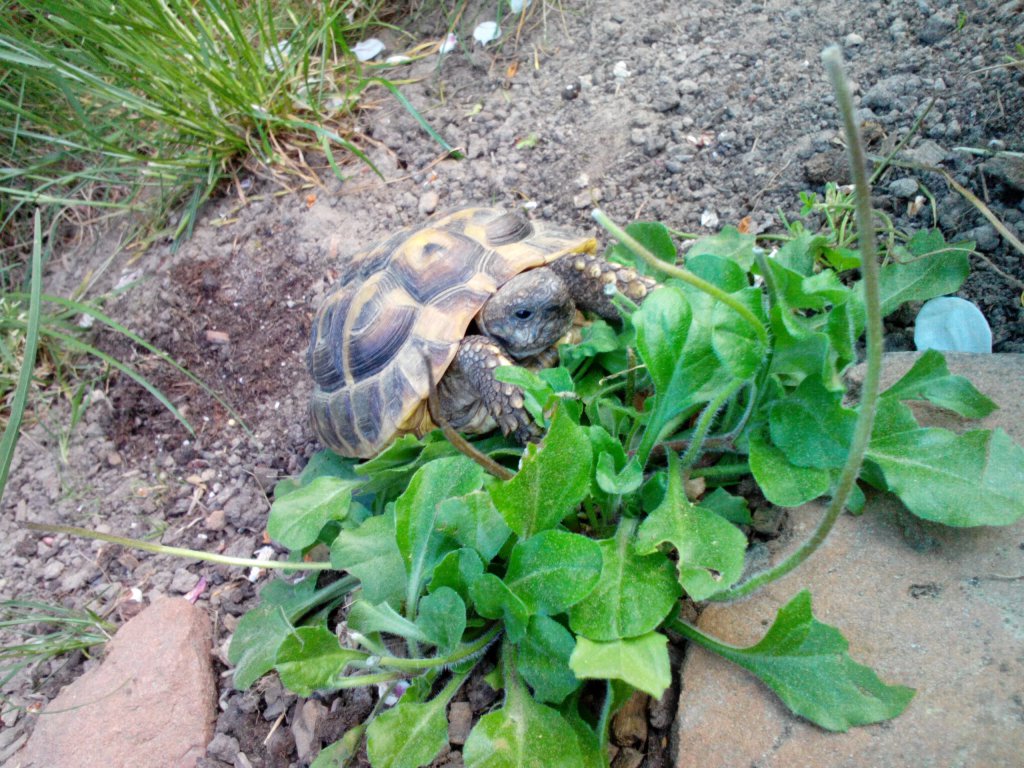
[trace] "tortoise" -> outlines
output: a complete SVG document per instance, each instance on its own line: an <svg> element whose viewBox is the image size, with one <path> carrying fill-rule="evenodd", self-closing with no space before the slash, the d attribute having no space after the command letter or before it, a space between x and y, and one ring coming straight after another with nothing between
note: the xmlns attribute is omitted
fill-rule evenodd
<svg viewBox="0 0 1024 768"><path fill-rule="evenodd" d="M554 345L571 328L578 308L615 321L619 316L609 296L617 290L640 302L656 284L634 270L596 256L597 241L529 220L521 213L478 207L451 212L419 227L407 228L355 258L354 268L329 293L315 315L306 362L315 384L309 408L314 429L324 444L343 456L368 458L377 454L398 436L409 433L421 436L435 427L427 402L432 384L436 386L441 417L462 433L483 433L496 428L524 443L539 436L517 387L495 380L493 370L500 365L546 366L555 362Z"/></svg>

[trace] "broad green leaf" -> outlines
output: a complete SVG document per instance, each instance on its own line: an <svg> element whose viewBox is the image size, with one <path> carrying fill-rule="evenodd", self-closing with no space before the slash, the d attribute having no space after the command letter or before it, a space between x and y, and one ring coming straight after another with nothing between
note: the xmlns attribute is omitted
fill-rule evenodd
<svg viewBox="0 0 1024 768"><path fill-rule="evenodd" d="M360 580L364 599L373 604L387 602L394 606L400 606L405 596L407 581L405 567L395 540L393 508L383 514L368 518L356 529L342 530L331 546L331 563L333 568L350 572Z"/></svg>
<svg viewBox="0 0 1024 768"><path fill-rule="evenodd" d="M688 255L686 261L686 268L695 275L730 293L741 290L749 286L747 273L740 265L724 257L709 253L701 253L694 255Z"/></svg>
<svg viewBox="0 0 1024 768"><path fill-rule="evenodd" d="M800 467L791 464L783 452L769 442L766 428L752 431L749 438L750 446L749 463L752 474L767 499L776 505L789 507L798 506L824 494L830 489L831 475L828 470L823 469Z"/></svg>
<svg viewBox="0 0 1024 768"><path fill-rule="evenodd" d="M785 455L788 463L801 467L810 467L820 469L839 469L845 464L857 419L856 412L842 406L842 393L827 391L817 374L804 379L797 389L771 406L769 419L771 442Z"/></svg>
<svg viewBox="0 0 1024 768"><path fill-rule="evenodd" d="M399 496L395 503L395 539L407 573L407 601L414 601L428 573L447 550L456 548L438 528L438 507L446 499L467 494L480 488L483 482L484 470L469 458L460 455L431 461L414 474L406 491Z"/></svg>
<svg viewBox="0 0 1024 768"><path fill-rule="evenodd" d="M365 487L368 492L377 493L388 499L395 499L408 485L411 477L419 468L433 459L454 455L458 452L440 432L433 432L420 439L411 434L404 435L393 442L384 451L373 458L362 462L356 466L355 471L365 478Z"/></svg>
<svg viewBox="0 0 1024 768"><path fill-rule="evenodd" d="M466 607L464 601L453 589L442 587L421 598L418 607L417 624L430 643L436 646L438 655L446 655L460 643L466 627Z"/></svg>
<svg viewBox="0 0 1024 768"><path fill-rule="evenodd" d="M787 384L797 384L809 375L819 374L828 385L841 384L835 366L835 354L827 334L807 327L796 317L789 314L789 310L780 303L771 308L769 326L773 340L773 352L770 369L771 374L779 377Z"/></svg>
<svg viewBox="0 0 1024 768"><path fill-rule="evenodd" d="M533 690L534 696L540 702L558 704L579 687L580 683L569 667L569 659L575 645L574 637L561 623L542 615L531 616L526 636L519 642L517 656L519 672Z"/></svg>
<svg viewBox="0 0 1024 768"><path fill-rule="evenodd" d="M470 585L470 594L477 611L484 618L503 619L507 638L514 643L520 641L525 634L530 616L529 608L503 581L493 574L486 573Z"/></svg>
<svg viewBox="0 0 1024 768"><path fill-rule="evenodd" d="M349 664L367 659L367 655L363 652L342 648L336 635L323 626L297 628L284 639L277 652L275 667L284 686L301 696L310 696L314 691L334 688Z"/></svg>
<svg viewBox="0 0 1024 768"><path fill-rule="evenodd" d="M312 456L306 466L298 476L285 478L278 482L274 488L274 495L276 500L299 488L307 485L319 477L333 477L345 480L360 480L360 484L365 481L355 471L358 460L342 457L331 450L321 450Z"/></svg>
<svg viewBox="0 0 1024 768"><path fill-rule="evenodd" d="M888 487L917 516L952 526L1007 525L1024 516L1024 449L1016 445L1003 430L974 430L961 435L938 428L920 428L872 438L866 456L882 470Z"/></svg>
<svg viewBox="0 0 1024 768"><path fill-rule="evenodd" d="M428 587L431 592L444 588L452 588L467 605L471 602L470 591L470 585L482 576L484 572L484 564L476 550L468 548L461 548L446 554L434 568Z"/></svg>
<svg viewBox="0 0 1024 768"><path fill-rule="evenodd" d="M531 614L540 613L551 615L560 613L581 600L593 589L601 570L601 553L598 544L587 537L563 531L547 530L539 533L527 540L517 542L511 551L504 583L527 607Z"/></svg>
<svg viewBox="0 0 1024 768"><path fill-rule="evenodd" d="M678 462L673 455L668 468L668 482L663 500L640 526L634 546L639 555L653 554L666 541L678 550L677 563L679 582L693 600L702 600L732 585L742 574L747 539L740 530L714 512L693 505L686 497L678 471Z"/></svg>
<svg viewBox="0 0 1024 768"><path fill-rule="evenodd" d="M425 703L402 700L394 707L379 714L369 725L367 731L367 754L374 768L418 768L429 764L448 742L448 725L446 713L447 700L441 696Z"/></svg>
<svg viewBox="0 0 1024 768"><path fill-rule="evenodd" d="M290 549L300 550L316 542L321 530L328 521L344 519L348 512L353 488L361 486L363 480L346 480L329 476L322 476L276 500L272 504L267 525L268 534L273 540Z"/></svg>
<svg viewBox="0 0 1024 768"><path fill-rule="evenodd" d="M970 248L947 244L939 230L918 231L906 245L909 256L902 263L896 262L884 266L880 273L880 290L883 316L889 314L908 301L921 301L956 292L967 276L970 268L969 257Z"/></svg>
<svg viewBox="0 0 1024 768"><path fill-rule="evenodd" d="M686 342L688 332L693 318L689 303L681 290L673 283L651 294L632 318L637 334L637 349L653 381L657 392L665 398L685 394L681 391L687 380L687 369L681 363L680 354Z"/></svg>
<svg viewBox="0 0 1024 768"><path fill-rule="evenodd" d="M614 538L598 541L603 563L600 578L595 589L582 601L573 606L570 612L570 625L574 632L594 640L606 641L641 635L656 629L675 605L680 594L674 566L667 556L659 551L648 554L638 554L633 543L634 526L622 521Z"/></svg>
<svg viewBox="0 0 1024 768"><path fill-rule="evenodd" d="M615 458L611 453L601 452L598 456L595 469L596 475L596 481L601 490L610 495L621 495L630 493L639 488L643 481L643 470L635 456L631 457L621 469L617 470L615 466Z"/></svg>
<svg viewBox="0 0 1024 768"><path fill-rule="evenodd" d="M749 379L761 366L765 358L764 347L750 323L741 316L732 308L722 302L715 302L712 308L712 317L713 327L711 335L712 347L717 358L727 366L732 377L739 379ZM747 288L732 294L734 298L748 307L756 317L763 318L762 299L761 290L754 288Z"/></svg>
<svg viewBox="0 0 1024 768"><path fill-rule="evenodd" d="M669 264L675 264L677 256L677 250L671 235L663 223L657 222L632 222L626 226L626 232L652 253L660 260ZM606 259L635 266L641 273L657 277L661 277L663 273L655 269L642 260L635 257L627 247L619 243L615 243L606 251Z"/></svg>
<svg viewBox="0 0 1024 768"><path fill-rule="evenodd" d="M503 707L482 717L473 728L463 748L463 760L466 768L584 768L575 738L566 738L572 731L567 721L559 712L535 701L524 689L521 682L513 680L506 683L507 696Z"/></svg>
<svg viewBox="0 0 1024 768"><path fill-rule="evenodd" d="M968 379L950 374L944 357L939 351L929 350L922 354L907 373L897 382L883 393L882 397L903 400L924 400L957 413L966 418L978 419L987 416L998 407L992 400L980 393Z"/></svg>
<svg viewBox="0 0 1024 768"><path fill-rule="evenodd" d="M700 500L700 507L714 512L735 525L749 525L752 521L746 499L741 496L734 496L719 487Z"/></svg>
<svg viewBox="0 0 1024 768"><path fill-rule="evenodd" d="M828 730L845 731L854 726L884 721L900 714L912 698L914 691L907 687L885 685L871 669L853 661L848 654L848 643L838 630L815 619L812 614L810 593L804 590L782 608L764 638L754 646L745 649L723 644L692 628L687 628L688 637L750 671L768 685L793 712Z"/></svg>
<svg viewBox="0 0 1024 768"><path fill-rule="evenodd" d="M563 518L572 513L587 493L591 474L592 449L585 432L575 424L560 403L555 413L549 430L539 445L531 444L527 446L519 471L511 480L489 486L489 490L496 506L508 525L519 538L524 540L537 533L555 527Z"/></svg>
<svg viewBox="0 0 1024 768"><path fill-rule="evenodd" d="M671 683L671 675L666 636L655 631L642 636L608 642L594 642L584 637L578 637L576 646L570 658L570 667L579 679L617 679L649 694L656 699L660 698Z"/></svg>
<svg viewBox="0 0 1024 768"><path fill-rule="evenodd" d="M576 693L568 704L561 708L561 712L572 728L576 735L578 750L584 768L608 768L607 752L604 747L602 738L595 732L595 728L580 715L578 699L581 693ZM606 683L607 691L605 695L612 696L611 683Z"/></svg>
<svg viewBox="0 0 1024 768"><path fill-rule="evenodd" d="M702 254L712 254L729 260L737 264L745 271L749 271L754 263L755 236L751 234L742 234L735 226L726 226L717 234L700 238L693 243L686 253L686 257L688 261Z"/></svg>
<svg viewBox="0 0 1024 768"><path fill-rule="evenodd" d="M440 532L456 541L462 546L476 550L484 561L491 561L505 543L511 533L503 518L496 508L490 495L485 491L477 491L458 497L443 500L438 506L437 525Z"/></svg>
<svg viewBox="0 0 1024 768"><path fill-rule="evenodd" d="M236 689L245 690L259 678L273 668L278 649L283 641L293 630L292 622L296 613L308 605L316 592L315 579L307 578L293 584L283 579L269 580L260 592L260 604L242 616L232 636L228 651L228 659L234 667L233 684Z"/></svg>
<svg viewBox="0 0 1024 768"><path fill-rule="evenodd" d="M365 600L358 600L351 605L347 617L347 624L353 630L365 635L382 632L400 636L410 640L421 642L429 642L431 638L415 624L400 614L386 602L374 605Z"/></svg>

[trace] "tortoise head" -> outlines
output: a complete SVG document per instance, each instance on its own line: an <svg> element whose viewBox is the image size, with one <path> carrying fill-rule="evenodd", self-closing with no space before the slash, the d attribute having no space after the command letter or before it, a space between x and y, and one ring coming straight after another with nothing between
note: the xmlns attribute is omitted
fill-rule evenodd
<svg viewBox="0 0 1024 768"><path fill-rule="evenodd" d="M476 317L480 332L500 343L511 357L519 359L538 354L551 347L571 328L575 313L575 306L567 286L555 272L545 266L518 274L503 285L486 302Z"/></svg>

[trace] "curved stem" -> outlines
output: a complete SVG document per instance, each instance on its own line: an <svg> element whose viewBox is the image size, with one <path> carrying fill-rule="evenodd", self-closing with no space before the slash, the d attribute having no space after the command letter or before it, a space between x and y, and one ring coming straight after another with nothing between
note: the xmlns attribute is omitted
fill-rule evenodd
<svg viewBox="0 0 1024 768"><path fill-rule="evenodd" d="M297 571L317 571L332 570L330 562L307 562L295 563L279 561L269 561L220 555L214 553L169 546L102 533L83 528L71 526L26 523L25 527L31 530L50 533L60 533L117 544L124 547L230 566Z"/></svg>
<svg viewBox="0 0 1024 768"><path fill-rule="evenodd" d="M659 259L623 229L613 222L599 209L593 209L592 216L601 226L630 250L654 268L691 285L708 294L737 312L754 330L759 339L766 347L769 343L769 337L766 329L749 308L729 293L695 275L690 271L663 261Z"/></svg>
<svg viewBox="0 0 1024 768"><path fill-rule="evenodd" d="M697 459L700 451L704 445L705 439L715 417L724 405L747 381L735 379L731 385L722 389L714 399L708 403L697 422L689 445L681 459L684 470L688 470Z"/></svg>
<svg viewBox="0 0 1024 768"><path fill-rule="evenodd" d="M779 565L755 575L745 582L710 599L717 601L732 600L749 594L763 585L787 574L809 557L825 539L843 510L860 470L871 435L878 397L881 366L883 333L879 281L879 270L875 248L869 187L862 147L854 117L847 81L842 67L840 50L835 46L831 46L821 54L835 92L847 139L849 158L855 186L857 221L861 254L866 320L866 369L858 417L847 461L843 467L826 513L809 539Z"/></svg>

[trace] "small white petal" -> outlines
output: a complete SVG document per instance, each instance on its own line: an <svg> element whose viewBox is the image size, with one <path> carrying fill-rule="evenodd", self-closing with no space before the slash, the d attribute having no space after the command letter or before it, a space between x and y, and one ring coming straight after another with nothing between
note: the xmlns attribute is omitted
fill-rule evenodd
<svg viewBox="0 0 1024 768"><path fill-rule="evenodd" d="M625 61L619 61L614 64L612 73L614 77L621 78L628 78L631 74L627 66Z"/></svg>
<svg viewBox="0 0 1024 768"><path fill-rule="evenodd" d="M449 33L439 47L439 53L444 54L456 48L458 44L457 36L453 33Z"/></svg>
<svg viewBox="0 0 1024 768"><path fill-rule="evenodd" d="M975 304L957 297L940 297L928 301L923 305L915 321L914 339L916 348L922 350L933 349L941 351L952 351L982 353L992 353L992 334L988 322Z"/></svg>
<svg viewBox="0 0 1024 768"><path fill-rule="evenodd" d="M484 45L498 38L501 33L497 23L493 21L486 21L477 25L473 32L474 39L482 45Z"/></svg>
<svg viewBox="0 0 1024 768"><path fill-rule="evenodd" d="M384 43L376 38L369 38L355 45L352 49L353 52L360 61L368 61L374 58L382 52L385 48Z"/></svg>
<svg viewBox="0 0 1024 768"><path fill-rule="evenodd" d="M512 13L520 13L525 8L530 6L533 0L509 0L509 8Z"/></svg>
<svg viewBox="0 0 1024 768"><path fill-rule="evenodd" d="M408 63L412 61L411 57L404 55L394 55L388 57L385 61L385 63L395 65Z"/></svg>

